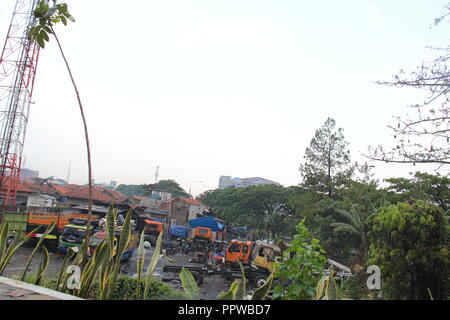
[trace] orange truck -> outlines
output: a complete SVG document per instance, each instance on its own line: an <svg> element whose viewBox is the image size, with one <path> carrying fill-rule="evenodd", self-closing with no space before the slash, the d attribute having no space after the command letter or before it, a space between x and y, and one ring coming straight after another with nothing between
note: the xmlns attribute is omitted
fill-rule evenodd
<svg viewBox="0 0 450 320"><path fill-rule="evenodd" d="M235 266L240 262L244 264L249 264L251 250L252 250L253 243L250 241L232 240L228 245L226 249L225 256L225 264L229 263Z"/></svg>
<svg viewBox="0 0 450 320"><path fill-rule="evenodd" d="M207 227L196 227L194 230L193 235L193 239L200 240L206 240L210 242L212 242L212 229Z"/></svg>
<svg viewBox="0 0 450 320"><path fill-rule="evenodd" d="M56 224L55 227L50 234L47 235L45 239L49 240L58 240L58 237L61 233L66 225L70 224L69 219L74 218L79 218L86 219L88 215L79 213L66 213L44 212L29 212L27 221L26 234L28 234L36 228L36 227L41 226L36 232L32 234L30 240L35 240L38 238L42 237L42 236L49 224L51 224L54 220ZM91 221L95 221L98 220L97 216L91 214Z"/></svg>
<svg viewBox="0 0 450 320"><path fill-rule="evenodd" d="M155 245L159 234L164 232L164 223L162 222L157 221L149 219L145 219L144 233L146 241L148 241L153 245Z"/></svg>

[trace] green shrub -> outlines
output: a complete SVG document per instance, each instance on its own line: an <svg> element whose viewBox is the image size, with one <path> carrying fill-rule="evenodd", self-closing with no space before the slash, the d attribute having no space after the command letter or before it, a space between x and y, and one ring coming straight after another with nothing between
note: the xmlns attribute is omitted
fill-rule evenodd
<svg viewBox="0 0 450 320"><path fill-rule="evenodd" d="M430 299L430 291L434 299L445 299L449 285L448 281L450 273L450 246L449 227L442 210L438 207L420 200L401 203L388 207L381 208L377 214L369 218L369 240L371 241L368 264L378 265L381 269L383 295L389 299Z"/></svg>
<svg viewBox="0 0 450 320"><path fill-rule="evenodd" d="M149 289L146 300L180 300L185 299L185 296L180 292L173 289L158 279L152 278L149 283ZM112 300L137 300L136 287L136 279L128 276L119 276L118 278L116 287L112 295ZM88 299L94 300L99 299L99 290L98 283L95 283L92 287L89 294ZM141 282L141 292L143 292L145 284L144 279Z"/></svg>
<svg viewBox="0 0 450 320"><path fill-rule="evenodd" d="M308 300L313 299L316 293L316 285L321 276L327 261L325 255L325 253L320 244L318 239L312 237L304 223L304 218L297 227L297 232L292 243L292 247L288 248L284 253L284 261L277 263L277 269L275 276L281 284L275 285L273 298L279 298L289 300ZM288 258L289 255L294 255L290 258Z"/></svg>

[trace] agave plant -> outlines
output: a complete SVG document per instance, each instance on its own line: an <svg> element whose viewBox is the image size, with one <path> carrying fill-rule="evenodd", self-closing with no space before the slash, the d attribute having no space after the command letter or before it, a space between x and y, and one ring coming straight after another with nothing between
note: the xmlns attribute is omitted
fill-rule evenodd
<svg viewBox="0 0 450 320"><path fill-rule="evenodd" d="M349 300L344 298L339 298L339 290L334 277L336 273L332 266L328 271L328 273L321 278L318 282L316 288L316 294L313 300Z"/></svg>
<svg viewBox="0 0 450 320"><path fill-rule="evenodd" d="M22 231L21 230L17 233L9 247L7 245L8 238L10 233L9 225L8 221L4 220L0 225L0 276L3 273L11 258L18 249L27 241L28 241L32 234L36 232L40 227L36 228L27 235L20 242L19 235Z"/></svg>
<svg viewBox="0 0 450 320"><path fill-rule="evenodd" d="M39 240L37 244L33 250L26 264L21 277L21 281L24 281L26 275L33 258L39 248L41 248L43 242L46 237L54 228L56 224L56 221L52 221L47 227L45 231ZM43 246L44 254L42 266L39 269L38 273L36 277L37 281L39 282L47 268L48 264L48 253L47 249Z"/></svg>

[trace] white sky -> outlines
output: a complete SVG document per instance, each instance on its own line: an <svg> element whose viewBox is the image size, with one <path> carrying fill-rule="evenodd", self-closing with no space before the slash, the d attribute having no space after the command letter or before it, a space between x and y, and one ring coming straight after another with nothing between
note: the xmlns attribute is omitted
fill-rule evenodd
<svg viewBox="0 0 450 320"><path fill-rule="evenodd" d="M422 92L414 90L389 88L372 83L378 80L389 80L399 69L412 70L424 60L436 54L425 46L447 46L449 25L447 20L438 26L430 28L435 18L442 14L447 0L288 1L248 0L82 1L66 1L77 22L56 28L80 90L88 122L93 160L93 174L96 182L115 180L120 184L153 183L156 166L160 167L159 179L174 179L188 191L191 183L193 195L217 187L220 174L238 177L260 176L288 186L300 183L298 168L304 152L315 132L329 116L334 118L350 143L352 160L361 163L366 160L358 153L367 151L368 145L390 145L393 141L386 125L393 123L393 116L406 114L408 104L422 101ZM53 176L65 179L71 161L70 183L87 183L86 154L82 124L75 95L55 42L52 38L51 43L41 52L24 151L25 167L39 171L41 177ZM374 163L376 178L400 176L424 167ZM15 0L1 0L0 5L0 42L5 39Z"/></svg>

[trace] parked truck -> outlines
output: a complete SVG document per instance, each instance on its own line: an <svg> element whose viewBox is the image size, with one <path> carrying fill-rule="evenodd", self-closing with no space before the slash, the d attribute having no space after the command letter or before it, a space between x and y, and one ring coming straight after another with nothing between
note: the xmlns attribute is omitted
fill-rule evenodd
<svg viewBox="0 0 450 320"><path fill-rule="evenodd" d="M94 233L94 227L92 224L88 230L87 219L82 219L72 218L69 220L69 224L65 225L61 234L59 238L57 251L60 253L65 254L68 248L75 247L80 248L82 244L84 239L87 237L88 233Z"/></svg>
<svg viewBox="0 0 450 320"><path fill-rule="evenodd" d="M149 219L145 219L144 222L144 236L145 240L149 242L154 246L160 233L164 233L164 223L159 221Z"/></svg>
<svg viewBox="0 0 450 320"><path fill-rule="evenodd" d="M214 265L208 264L201 266L187 266L167 264L163 268L163 272L178 273L184 268L189 269L199 286L203 281L203 277L211 275L220 275L229 280L242 277L238 261L242 263L245 277L253 283L254 288L258 288L264 285L268 277L274 269L274 264L278 257L282 257L282 253L291 246L283 242L274 244L258 240L254 242L237 240L233 240L228 244L222 264L218 264ZM335 277L340 279L353 276L350 269L334 261L329 259L328 264L335 267L338 271ZM317 273L328 274L328 269L322 270L318 270ZM288 260L293 255L288 255ZM237 264L238 268L235 268Z"/></svg>
<svg viewBox="0 0 450 320"><path fill-rule="evenodd" d="M202 253L204 254L206 259L211 248L212 242L212 232L211 228L205 227L195 227L192 232L192 239L190 249L190 251Z"/></svg>
<svg viewBox="0 0 450 320"><path fill-rule="evenodd" d="M55 226L53 230L45 237L45 240L48 241L49 246L55 249L58 245L58 241L59 237L63 232L65 226L70 224L70 220L78 218L81 219L86 219L86 214L76 213L66 213L44 212L29 212L27 215L27 221L25 231L26 236L37 227L40 227L36 232L32 233L29 241L28 241L30 245L34 245L37 240L43 236L43 234L49 225L53 222L55 222ZM92 223L95 223L97 219L97 216L92 215L91 218Z"/></svg>

